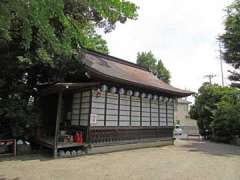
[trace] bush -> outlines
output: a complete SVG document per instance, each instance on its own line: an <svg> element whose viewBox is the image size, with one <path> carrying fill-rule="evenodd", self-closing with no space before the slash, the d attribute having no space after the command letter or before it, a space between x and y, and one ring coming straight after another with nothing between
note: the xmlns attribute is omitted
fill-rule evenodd
<svg viewBox="0 0 240 180"><path fill-rule="evenodd" d="M240 93L239 89L234 88L230 87L223 87L216 85L212 85L208 83L204 83L200 88L197 95L195 97L195 104L191 107L190 114L191 118L197 119L198 124L201 135L210 137L212 140L224 142L230 142L238 135L240 135Z"/></svg>

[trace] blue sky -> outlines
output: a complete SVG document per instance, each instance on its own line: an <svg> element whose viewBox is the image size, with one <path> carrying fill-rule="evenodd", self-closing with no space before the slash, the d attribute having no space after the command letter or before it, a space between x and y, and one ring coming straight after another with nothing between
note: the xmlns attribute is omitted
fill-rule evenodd
<svg viewBox="0 0 240 180"><path fill-rule="evenodd" d="M136 56L138 51L149 51L151 50L158 59L162 59L165 65L170 71L172 76L171 83L173 85L180 88L187 89L197 92L197 90L206 79L203 77L207 74L214 74L218 75L212 81L216 83L221 83L221 78L217 38L218 34L222 33L224 28L223 24L225 13L224 8L234 0L170 0L166 1L148 0L131 0L138 5L140 9L138 10L139 16L136 21L128 21L124 24L117 24L116 29L112 32L102 36L107 40L109 49L111 55L133 62L136 62ZM227 70L231 68L227 65L224 65L224 71L225 83L229 83L227 79Z"/></svg>

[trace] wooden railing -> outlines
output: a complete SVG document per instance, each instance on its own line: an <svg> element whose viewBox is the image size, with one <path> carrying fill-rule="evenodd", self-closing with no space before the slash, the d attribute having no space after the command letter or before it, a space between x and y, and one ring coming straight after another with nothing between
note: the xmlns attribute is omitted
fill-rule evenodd
<svg viewBox="0 0 240 180"><path fill-rule="evenodd" d="M172 136L173 128L171 127L92 127L89 131L89 137L90 143L113 143L123 141L136 140L160 138L172 138Z"/></svg>

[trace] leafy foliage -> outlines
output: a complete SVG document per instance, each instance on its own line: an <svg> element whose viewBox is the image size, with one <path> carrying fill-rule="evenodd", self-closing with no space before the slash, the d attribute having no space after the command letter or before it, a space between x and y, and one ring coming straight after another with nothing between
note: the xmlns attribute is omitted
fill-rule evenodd
<svg viewBox="0 0 240 180"><path fill-rule="evenodd" d="M28 107L28 100L31 95L37 99L36 88L38 84L47 83L51 83L68 80L73 82L78 80L81 69L80 55L81 47L83 47L104 53L109 53L106 42L96 31L97 28L104 29L105 32L109 32L115 28L117 22L124 23L128 19L136 19L137 15L137 6L129 1L117 0L108 0L104 1L94 0L0 0L0 57L1 67L0 74L0 115L1 119L0 123L7 119L12 121L19 122L23 119L28 120L33 115L29 115L30 111L36 115L38 112ZM9 116L12 112L14 115Z"/></svg>
<svg viewBox="0 0 240 180"><path fill-rule="evenodd" d="M240 2L239 0L235 0L233 3L226 8L226 12L227 14L224 25L225 25L225 33L219 37L220 41L223 43L224 47L223 57L226 62L232 65L235 69L232 73L229 78L234 81L239 81L240 79L239 69L240 65L240 43L239 45L240 39Z"/></svg>
<svg viewBox="0 0 240 180"><path fill-rule="evenodd" d="M223 87L216 85L211 85L208 83L204 83L199 89L198 93L195 97L195 104L191 107L190 111L190 115L192 119L197 119L199 128L202 135L206 135L207 134L211 136L213 135L218 136L224 136L229 139L230 139L235 135L240 133L236 131L237 127L239 130L239 122L238 118L240 115L238 99L240 95L240 91L234 88L228 87Z"/></svg>
<svg viewBox="0 0 240 180"><path fill-rule="evenodd" d="M170 73L165 67L161 59L157 61L157 60L154 56L151 51L149 52L142 52L137 54L137 64L138 64L150 71L154 74L157 75L158 78L161 79L169 84L171 76Z"/></svg>
<svg viewBox="0 0 240 180"><path fill-rule="evenodd" d="M211 124L211 126L214 130L214 135L217 140L219 140L227 142L231 141L236 135L240 135L240 102L239 104L240 96L240 92L238 91L233 90L233 92L229 95L225 95L219 103L217 103L217 108L215 112L214 113L214 119Z"/></svg>

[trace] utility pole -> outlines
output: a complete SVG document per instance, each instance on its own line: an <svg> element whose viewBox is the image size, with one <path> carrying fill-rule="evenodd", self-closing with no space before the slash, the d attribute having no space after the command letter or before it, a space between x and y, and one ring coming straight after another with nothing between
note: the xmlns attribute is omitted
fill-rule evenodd
<svg viewBox="0 0 240 180"><path fill-rule="evenodd" d="M208 74L210 75L205 75L204 77L209 79L209 82L211 86L212 84L212 79L217 76L213 74Z"/></svg>
<svg viewBox="0 0 240 180"><path fill-rule="evenodd" d="M222 82L222 86L224 86L224 81L223 68L223 63L222 50L221 43L219 40L219 48L220 60L221 74Z"/></svg>

